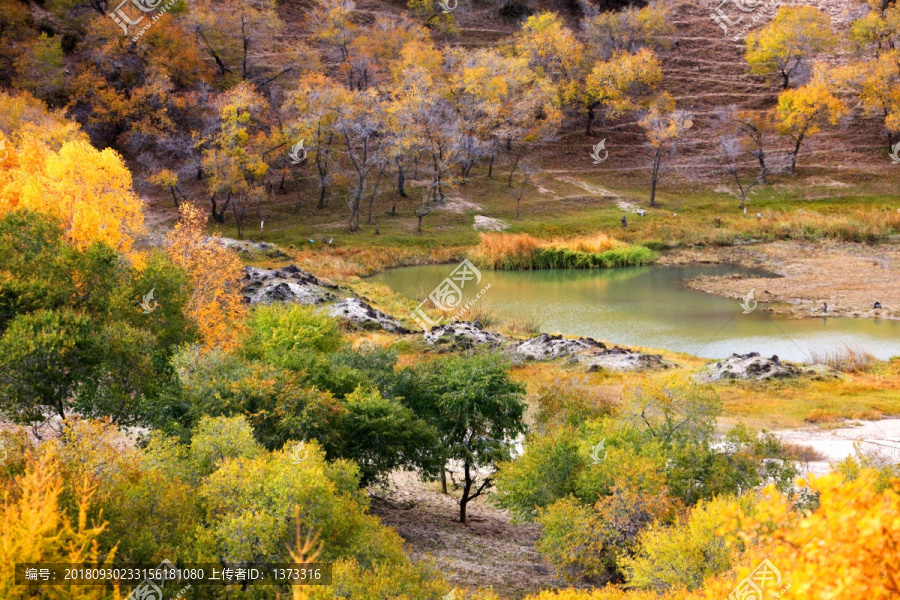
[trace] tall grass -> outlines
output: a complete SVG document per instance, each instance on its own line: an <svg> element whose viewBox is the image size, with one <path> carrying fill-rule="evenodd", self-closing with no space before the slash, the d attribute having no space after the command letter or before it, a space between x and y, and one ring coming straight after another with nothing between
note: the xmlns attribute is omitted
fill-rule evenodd
<svg viewBox="0 0 900 600"><path fill-rule="evenodd" d="M471 258L484 267L503 270L558 269L585 269L608 268L644 265L653 261L656 255L653 251L643 246L631 246L602 234L596 236L543 242L527 234L484 233L481 237L480 245L471 253Z"/></svg>
<svg viewBox="0 0 900 600"><path fill-rule="evenodd" d="M900 233L900 212L894 209L859 208L833 213L782 211L765 211L761 220L752 215L725 217L719 217L714 227L688 215L643 224L639 220L627 234L630 239L650 240L645 244L653 248L662 249L673 245L690 246L700 245L717 246L727 246L741 240L759 240L764 241L833 239L846 242L875 242ZM660 240L670 240L675 242L664 242Z"/></svg>
<svg viewBox="0 0 900 600"><path fill-rule="evenodd" d="M814 364L825 365L840 372L849 373L855 373L863 371L869 368L877 360L875 356L863 349L851 346L845 343L840 346L823 352L816 352L814 351L810 354Z"/></svg>

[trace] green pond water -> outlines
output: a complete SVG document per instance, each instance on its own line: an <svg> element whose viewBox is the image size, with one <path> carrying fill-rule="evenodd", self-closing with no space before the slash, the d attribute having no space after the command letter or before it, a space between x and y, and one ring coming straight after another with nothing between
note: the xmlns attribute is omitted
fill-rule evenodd
<svg viewBox="0 0 900 600"><path fill-rule="evenodd" d="M722 358L734 353L756 352L798 362L810 362L812 353L821 353L845 343L866 349L883 360L900 354L900 321L871 319L817 318L794 320L777 317L766 311L762 302L750 314L744 314L740 302L691 290L685 286L685 281L701 275L724 275L738 273L766 276L764 272L728 265L692 265L688 266L659 266L601 270L480 271L480 281L470 280L463 285L461 307L489 285L475 305L485 307L502 319L527 319L538 324L543 332L593 337L622 345L669 349L709 358ZM455 270L456 264L392 269L371 278L419 303ZM885 307L895 305L900 299L878 298ZM763 289L755 289L755 299L762 297ZM429 300L424 307L432 311L433 304Z"/></svg>

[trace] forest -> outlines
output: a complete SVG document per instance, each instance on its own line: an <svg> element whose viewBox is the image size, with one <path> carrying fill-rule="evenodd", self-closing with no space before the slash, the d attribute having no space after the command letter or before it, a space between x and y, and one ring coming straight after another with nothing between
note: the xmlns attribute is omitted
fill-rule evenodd
<svg viewBox="0 0 900 600"><path fill-rule="evenodd" d="M900 200L900 6L893 0L837 0L803 3L568 0L74 0L0 0L0 599L22 600L684 600L798 598L854 600L900 598ZM325 580L307 586L298 573L273 583L82 577L62 583L39 575L48 565L89 571L164 564L239 570L308 567Z"/></svg>

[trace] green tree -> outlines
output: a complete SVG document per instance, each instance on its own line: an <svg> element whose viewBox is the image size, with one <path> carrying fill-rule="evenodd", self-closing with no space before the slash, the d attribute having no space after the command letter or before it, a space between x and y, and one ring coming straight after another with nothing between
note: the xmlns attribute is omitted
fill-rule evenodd
<svg viewBox="0 0 900 600"><path fill-rule="evenodd" d="M420 402L416 409L437 428L439 439L439 450L443 460L451 462L447 470L457 488L461 489L459 519L461 523L466 523L466 509L469 502L485 493L492 484L497 463L510 459L515 438L525 432L523 395L525 386L510 380L506 364L496 355L454 356L441 362L430 374L427 380L434 397L434 403ZM461 480L457 482L452 463L456 463L461 471ZM486 475L479 474L484 470L491 471Z"/></svg>
<svg viewBox="0 0 900 600"><path fill-rule="evenodd" d="M17 317L0 338L0 406L5 414L19 423L43 422L50 414L65 419L75 396L82 386L92 384L102 351L92 333L90 319L69 309L57 310L41 310Z"/></svg>

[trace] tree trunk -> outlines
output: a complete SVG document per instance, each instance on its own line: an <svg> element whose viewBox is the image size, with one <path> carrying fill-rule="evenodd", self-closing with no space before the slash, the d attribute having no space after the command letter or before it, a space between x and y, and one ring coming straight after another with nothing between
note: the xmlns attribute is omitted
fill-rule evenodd
<svg viewBox="0 0 900 600"><path fill-rule="evenodd" d="M758 159L760 166L760 176L759 180L760 184L765 185L767 184L766 177L767 171L764 154L761 147L758 155Z"/></svg>
<svg viewBox="0 0 900 600"><path fill-rule="evenodd" d="M422 231L422 224L423 216L425 215L419 215L418 217L417 215L418 221L417 232L421 233ZM446 493L446 480L444 483L445 491Z"/></svg>
<svg viewBox="0 0 900 600"><path fill-rule="evenodd" d="M491 156L489 164L488 178L492 178L492 171L494 163L495 157L495 153L492 153Z"/></svg>
<svg viewBox="0 0 900 600"><path fill-rule="evenodd" d="M243 238L243 220L245 209L242 207L240 211L238 209L238 202L232 202L232 209L236 224L238 232L238 238L242 240Z"/></svg>
<svg viewBox="0 0 900 600"><path fill-rule="evenodd" d="M595 118L595 114L594 110L595 106L588 106L587 115L587 119L585 133L586 136L593 136L593 125Z"/></svg>
<svg viewBox="0 0 900 600"><path fill-rule="evenodd" d="M795 146L792 153L791 162L791 166L790 171L793 176L795 172L797 158L804 136L803 134L800 134L797 139Z"/></svg>
<svg viewBox="0 0 900 600"><path fill-rule="evenodd" d="M446 495L447 494L448 494L447 488L446 465L442 468L442 493ZM421 221L421 216L420 218L420 223Z"/></svg>
<svg viewBox="0 0 900 600"><path fill-rule="evenodd" d="M178 199L176 195L175 188L174 186L171 186L170 189L174 202L176 208L180 207L179 206L179 202Z"/></svg>
<svg viewBox="0 0 900 600"><path fill-rule="evenodd" d="M369 199L368 216L367 224L372 225L373 223L372 212L373 214L373 207L375 199L386 165L380 169L380 170L371 194Z"/></svg>
<svg viewBox="0 0 900 600"><path fill-rule="evenodd" d="M467 461L464 467L464 474L465 478L462 497L460 499L460 510L459 517L460 523L465 524L466 522L466 511L467 505L470 499L469 496L473 482L471 477L469 465Z"/></svg>
<svg viewBox="0 0 900 600"><path fill-rule="evenodd" d="M650 203L649 205L652 209L655 205L655 192L658 179L659 168L661 160L661 147L657 148L654 160L652 173L651 186Z"/></svg>
<svg viewBox="0 0 900 600"><path fill-rule="evenodd" d="M512 188L512 179L513 175L517 168L518 163L520 159L521 153L516 154L516 158L508 179L508 187Z"/></svg>
<svg viewBox="0 0 900 600"><path fill-rule="evenodd" d="M405 186L405 175L402 164L398 156L396 161L398 177L397 184L397 190L400 197L406 198L407 196L404 186Z"/></svg>

